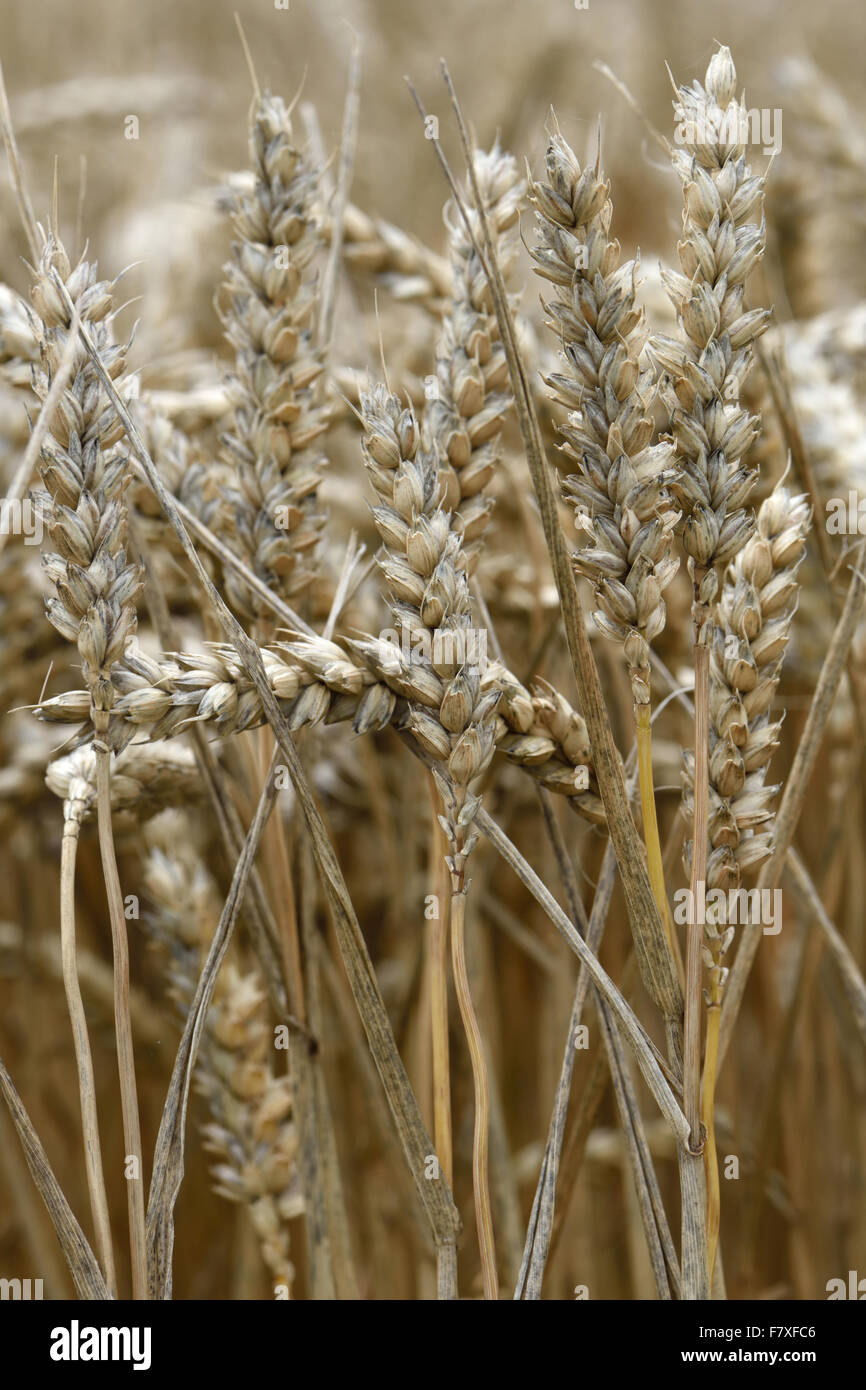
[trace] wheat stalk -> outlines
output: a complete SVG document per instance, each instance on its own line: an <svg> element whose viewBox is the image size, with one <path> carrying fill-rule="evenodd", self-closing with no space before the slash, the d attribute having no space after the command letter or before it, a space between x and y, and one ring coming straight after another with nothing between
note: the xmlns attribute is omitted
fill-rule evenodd
<svg viewBox="0 0 866 1390"><path fill-rule="evenodd" d="M129 1003L128 951L122 896L117 875L111 827L109 721L116 694L112 672L136 626L135 598L141 586L140 568L127 560L125 489L130 475L127 457L117 446L122 433L89 357L78 340L79 324L88 325L109 375L117 379L124 369L125 348L111 343L109 328L113 286L98 280L95 266L82 260L73 269L62 246L51 236L44 244L32 292L42 367L33 380L38 397L45 400L71 334L75 336L74 372L43 440L40 474L49 497L47 533L56 550L45 553L44 566L56 592L46 604L47 617L57 631L77 645L88 690L96 760L100 845L109 904L115 963L115 1017L127 1164L135 1165L127 1177L134 1298L146 1298L142 1154ZM66 938L73 953L74 927L67 920ZM71 884L67 875L67 919Z"/></svg>
<svg viewBox="0 0 866 1390"><path fill-rule="evenodd" d="M664 279L682 331L679 340L657 335L649 347L660 376L660 394L669 412L679 471L673 487L684 513L682 536L693 584L695 691L695 780L691 902L698 907L706 880L708 771L710 618L719 587L718 569L740 551L754 529L754 516L743 507L757 478L744 456L759 432L759 421L740 405L741 388L752 364L753 344L769 323L768 310L744 310L745 281L764 253L765 227L753 219L762 206L764 178L753 174L745 159L744 108L735 96L736 73L729 49L721 47L708 66L704 85L674 88L678 143L672 147L672 160L684 189L683 235L677 249L683 273L665 272ZM685 1099L694 1148L700 1148L700 955L702 922L690 919L687 941L685 1035Z"/></svg>
<svg viewBox="0 0 866 1390"><path fill-rule="evenodd" d="M418 664L418 681L427 680L428 697L423 704L410 701L406 726L422 749L436 760L432 771L445 809L440 819L448 841L447 865L451 881L450 917L454 982L471 1058L475 1096L475 1130L473 1150L473 1184L485 1298L497 1299L498 1286L488 1174L489 1082L481 1035L469 989L465 958L466 865L478 836L473 824L481 799L470 790L490 762L495 746L495 711L499 691L481 691L484 656L475 646L466 554L443 504L435 453L423 448L416 417L384 388L378 386L361 397L364 462L380 502L372 512L384 544L378 563L391 591L394 620L416 640L422 632L430 639L430 652Z"/></svg>

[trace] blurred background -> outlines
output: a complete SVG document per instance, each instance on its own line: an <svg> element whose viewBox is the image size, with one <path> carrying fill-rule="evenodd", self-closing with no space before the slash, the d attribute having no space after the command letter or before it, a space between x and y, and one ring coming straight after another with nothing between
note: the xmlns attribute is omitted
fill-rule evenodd
<svg viewBox="0 0 866 1390"><path fill-rule="evenodd" d="M328 152L338 141L352 31L363 43L360 131L353 195L360 207L436 242L443 199L442 178L403 80L410 75L431 113L440 113L446 145L451 137L438 61L445 56L479 141L488 145L498 130L503 144L538 167L548 107L554 106L566 136L579 151L589 144L601 113L605 164L614 186L618 236L629 251L639 242L645 256L667 249L678 226L677 187L632 111L593 65L603 61L624 81L653 124L668 128L672 95L665 62L679 82L701 77L717 42L731 46L749 105L784 109L782 169L789 146L802 139L807 101L790 83L792 60L812 62L856 108L861 88L866 16L862 6L841 0L816 5L807 0L724 0L713 6L693 0L592 0L581 10L569 0L528 0L524 3L447 0L292 0L285 11L269 0L140 0L84 0L73 8L59 1L2 3L2 62L36 209L46 212L57 157L61 216L73 224L79 197L81 156L87 160L86 230L99 260L143 259L145 275L157 274L154 260L180 254L173 225L222 171L243 166L250 83L232 15L240 13L261 81L288 98L305 78L304 94L317 108ZM20 242L6 236L0 271L13 284L21 281ZM139 115L140 140L124 139L124 117Z"/></svg>

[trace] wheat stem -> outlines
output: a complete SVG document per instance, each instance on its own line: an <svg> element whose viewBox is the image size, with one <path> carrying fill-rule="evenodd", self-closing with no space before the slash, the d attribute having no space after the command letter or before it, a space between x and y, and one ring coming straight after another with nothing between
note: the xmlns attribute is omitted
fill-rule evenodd
<svg viewBox="0 0 866 1390"><path fill-rule="evenodd" d="M634 706L638 756L640 799L650 881L657 907L664 926L672 954L675 954L671 929L655 801L652 760L652 738L651 705L642 703Z"/></svg>
<svg viewBox="0 0 866 1390"><path fill-rule="evenodd" d="M78 976L76 945L74 887L80 820L73 812L65 817L61 849L60 910L62 971L77 1064L87 1179L98 1255L111 1297L117 1297L117 1288L108 1203L104 1178L93 1066L87 1022Z"/></svg>
<svg viewBox="0 0 866 1390"><path fill-rule="evenodd" d="M717 1073L721 1007L720 991L716 989L707 1012L707 1032L701 1104L702 1122L706 1131L704 1158L707 1188L707 1247L708 1277L712 1284L718 1244L720 1219L720 1190L714 1119L715 1090Z"/></svg>
<svg viewBox="0 0 866 1390"><path fill-rule="evenodd" d="M94 721L97 735L94 745L96 756L98 827L101 858L109 909L113 948L115 1024L126 1164L133 1158L136 1171L132 1177L126 1173L132 1268L133 1300L147 1300L148 1292L142 1159L142 1151L129 1000L129 958L123 898L117 868L112 827L110 795L110 750L103 741L108 721L107 712L94 711Z"/></svg>
<svg viewBox="0 0 866 1390"><path fill-rule="evenodd" d="M710 652L708 647L697 641L694 650L695 678L695 734L694 823L690 885L690 907L687 933L684 1032L684 1108L691 1132L690 1143L694 1152L700 1151L700 1085L702 946L704 927L704 910L708 829L709 766L709 692Z"/></svg>
<svg viewBox="0 0 866 1390"><path fill-rule="evenodd" d="M432 1053L434 1126L434 1138L438 1157L449 1183L453 1185L453 1163L447 980L448 924L448 894L437 893L437 913L430 919L428 937ZM430 777L431 802L433 806L432 863L435 867L437 888L445 875L443 837L436 815L437 799L435 784Z"/></svg>
<svg viewBox="0 0 866 1390"><path fill-rule="evenodd" d="M452 963L456 994L469 1049L473 1076L475 1109L473 1148L473 1186L477 1227L481 1259L484 1294L485 1300L498 1300L499 1293L488 1172L488 1142L490 1111L490 1088L482 1039L470 992L465 955L465 919L466 887L463 873L452 874L452 890L450 912Z"/></svg>

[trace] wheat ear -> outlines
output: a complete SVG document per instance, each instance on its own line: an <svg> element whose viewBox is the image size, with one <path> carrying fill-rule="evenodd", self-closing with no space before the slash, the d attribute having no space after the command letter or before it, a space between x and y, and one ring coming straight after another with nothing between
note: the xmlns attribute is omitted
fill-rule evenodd
<svg viewBox="0 0 866 1390"><path fill-rule="evenodd" d="M475 247L478 233L478 213L470 210L471 236L453 200L448 201L445 212L453 286L437 350L436 371L422 426L425 447L437 451L444 508L450 513L450 524L460 535L468 573L474 572L493 503L486 492L497 468L503 420L512 403L507 363L485 270ZM518 245L517 226L525 185L514 158L496 145L489 151L475 150L473 156L476 177L505 277L516 265Z"/></svg>
<svg viewBox="0 0 866 1390"><path fill-rule="evenodd" d="M562 345L563 371L546 378L556 400L570 410L569 423L562 427L565 453L580 470L566 479L563 491L573 506L580 539L573 567L593 584L596 606L593 619L603 633L623 645L632 690L639 757L641 803L649 873L656 905L673 944L655 806L652 767L650 644L666 624L663 591L678 570L678 560L672 552L674 527L679 517L669 488L674 478L672 445L655 443L651 408L656 389L651 371L641 370L640 357L647 335L644 312L636 305L636 261L620 263L620 244L611 238L612 203L599 158L584 170L554 123L546 155L547 183L533 182L531 193L537 216L538 241L532 253L537 273L555 287L555 298L545 308Z"/></svg>
<svg viewBox="0 0 866 1390"><path fill-rule="evenodd" d="M291 1290L294 1274L287 1221L303 1212L297 1167L297 1136L292 1119L291 1079L272 1070L273 1034L269 1026L265 992L257 969L244 970L230 957L219 972L199 1052L195 1083L207 1102L211 1118L203 1131L208 1149L219 1159L213 1173L216 1191L227 1200L244 1204L259 1241L262 1257L274 1283ZM216 887L198 852L188 819L173 813L149 824L143 884L152 906L147 925L169 950L172 988L184 1009L192 997L200 973L202 949L206 949L221 911Z"/></svg>
<svg viewBox="0 0 866 1390"><path fill-rule="evenodd" d="M325 518L318 513L316 496L325 460L316 445L327 426L326 410L316 403L313 389L323 365L310 328L316 302L315 256L321 243L313 213L317 173L296 146L289 112L281 98L266 93L253 102L249 145L255 173L254 188L239 195L233 219L237 238L227 270L228 305L224 328L236 352L236 374L232 383L236 401L234 424L225 441L237 478L226 494L225 532L246 563L263 582L290 600L306 591L314 575L314 557ZM258 614L258 600L228 572L225 581L233 602L247 614Z"/></svg>

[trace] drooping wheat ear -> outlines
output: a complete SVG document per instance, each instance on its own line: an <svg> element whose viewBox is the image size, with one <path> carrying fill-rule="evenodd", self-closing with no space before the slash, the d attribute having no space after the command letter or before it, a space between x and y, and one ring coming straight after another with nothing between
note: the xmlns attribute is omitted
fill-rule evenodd
<svg viewBox="0 0 866 1390"><path fill-rule="evenodd" d="M678 467L674 489L685 516L683 540L695 586L695 620L699 630L706 624L719 588L718 567L728 562L743 547L754 529L754 515L743 507L757 476L742 462L761 425L742 405L739 392L752 366L754 341L765 331L772 314L766 309L744 310L745 284L766 249L763 210L764 176L753 174L746 160L747 112L735 95L736 73L729 49L722 47L710 60L704 83L676 89L674 107L677 124L672 160L684 187L683 236L677 247L682 273L665 272L663 279L678 316L682 337L656 336L649 347L661 379L660 392L670 416Z"/></svg>
<svg viewBox="0 0 866 1390"><path fill-rule="evenodd" d="M452 200L445 207L452 281L451 297L437 349L434 393L425 411L422 433L426 449L438 451L443 506L451 513L451 525L461 536L467 571L474 572L493 502L485 493L496 469L502 424L511 402L508 367L486 274L461 214ZM483 205L495 241L499 264L506 281L517 260L519 211L526 187L514 158L496 145L489 151L474 151L474 169ZM472 232L480 240L480 225L470 187L466 200Z"/></svg>
<svg viewBox="0 0 866 1390"><path fill-rule="evenodd" d="M55 550L44 553L43 564L56 592L47 602L47 616L57 631L78 646L95 722L105 728L115 697L111 671L136 627L135 599L143 582L139 567L129 562L125 550L127 515L124 494L130 474L128 457L121 446L123 431L109 405L88 352L79 343L70 382L44 439L40 475L50 498L46 518L47 535ZM125 368L125 346L112 344L109 329L113 285L98 280L96 266L81 260L73 270L62 246L52 237L45 244L31 296L37 317L42 369L34 370L34 390L43 401L68 339L71 317L52 279L52 271L60 277L110 376L116 380Z"/></svg>
<svg viewBox="0 0 866 1390"><path fill-rule="evenodd" d="M351 718L358 733L386 726L398 712L430 755L447 761L459 741L439 715L449 681L465 666L472 709L483 699L492 710L501 694L498 713L484 720L477 772L489 760L488 735L544 785L571 797L575 808L595 822L603 819L583 718L557 693L544 688L532 695L499 663L486 664L486 633L472 630L468 587L461 540L441 502L435 457L420 449L417 420L380 387L362 399L367 467L381 500L372 513L385 544L381 565L394 597L393 611L402 644L371 637L349 641L350 653L324 638L307 637L261 650L268 677L292 727ZM115 714L157 739L173 735L193 719L213 724L221 734L231 734L263 723L261 700L230 647L216 646L206 653L156 659L130 652L123 668L123 689ZM38 706L39 717L74 722L82 717L81 695L69 691ZM480 723L457 754L458 764L479 733ZM404 654L420 642L422 653L416 660Z"/></svg>
<svg viewBox="0 0 866 1390"><path fill-rule="evenodd" d="M323 637L303 636L292 642L260 649L268 678L292 730L315 724L351 721L356 733L375 731L406 718L407 702L436 705L441 696L441 684L420 662L408 660L393 642L370 637L347 641L359 657ZM120 694L113 711L119 745L144 732L151 741L174 737L196 720L222 737L260 726L265 721L261 700L231 647L212 643L209 650L156 657L130 652L115 673ZM496 748L552 792L567 796L578 813L596 824L605 823L584 720L561 694L542 682L530 693L501 662L490 660L481 679L482 691L499 690L495 727ZM79 723L88 716L89 700L86 691L69 691L41 702L33 712L44 722Z"/></svg>
<svg viewBox="0 0 866 1390"><path fill-rule="evenodd" d="M547 789L568 797L573 808L591 823L603 825L606 817L593 764L587 727L582 715L572 707L565 697L546 682L537 680L531 693L497 660L489 664L485 681L496 685L501 692L496 725L497 748Z"/></svg>
<svg viewBox="0 0 866 1390"><path fill-rule="evenodd" d="M297 1137L292 1118L291 1077L274 1073L272 1064L274 1035L269 1023L265 991L255 968L245 971L230 957L220 970L199 1051L196 1085L207 1101L211 1119L203 1130L207 1147L219 1159L212 1171L216 1191L227 1200L244 1204L247 1209L273 1283L291 1288L294 1275L286 1222L303 1211L297 1166ZM188 820L171 812L148 825L144 885L154 909L146 923L169 950L172 988L183 1010L189 1005L197 983L202 953L219 918L220 903L216 887L197 850Z"/></svg>
<svg viewBox="0 0 866 1390"><path fill-rule="evenodd" d="M345 209L343 259L351 270L376 277L398 301L420 304L432 314L439 315L451 292L451 273L448 262L400 228L381 219L373 218L351 203ZM326 239L330 240L330 226L324 228Z"/></svg>
<svg viewBox="0 0 866 1390"><path fill-rule="evenodd" d="M714 625L710 686L710 769L709 852L706 877L707 889L737 889L742 873L763 863L772 849L773 799L779 787L766 785L767 768L778 742L782 719L773 717L772 708L798 597L797 571L805 555L811 512L806 496L795 496L779 485L758 510L756 532L726 570ZM714 956L724 954L732 932L725 933L723 949L719 950L718 934L708 922L707 933L713 964L707 960L713 990L721 990L726 973ZM690 817L694 767L693 754L685 754L683 810Z"/></svg>
<svg viewBox="0 0 866 1390"><path fill-rule="evenodd" d="M188 805L202 799L205 793L192 750L183 744L149 744L132 744L111 757L111 804L114 812L134 812L142 821L171 805ZM79 818L84 821L92 811L96 796L96 757L92 744L85 744L70 753L51 761L45 770L44 782L53 793L67 801L71 796L72 785L90 788L90 797L78 791Z"/></svg>
<svg viewBox="0 0 866 1390"><path fill-rule="evenodd" d="M314 399L313 387L323 368L310 328L317 296L314 258L321 242L313 216L317 174L296 145L289 112L281 99L266 93L253 104L250 147L256 178L254 189L239 196L233 220L237 237L227 269L228 302L223 322L236 354L234 427L225 442L236 471L236 485L227 490L226 528L243 559L261 580L290 600L305 592L314 577L316 548L325 519L317 511L317 493L325 460L315 444L327 427L326 412ZM228 572L225 581L233 602L250 616L258 613L257 599Z"/></svg>
<svg viewBox="0 0 866 1390"><path fill-rule="evenodd" d="M538 244L531 252L538 274L556 286L556 298L544 307L561 342L565 371L546 380L557 401L573 412L563 430L565 452L580 470L565 480L564 490L575 509L582 536L574 562L576 571L594 583L597 606L593 617L602 632L623 644L636 706L650 704L649 644L665 625L663 591L679 567L672 550L673 528L679 517L671 496L673 449L669 443L651 444L654 428L649 409L655 392L651 371L641 371L639 360L647 335L644 312L635 303L637 262L620 263L620 244L609 237L613 204L598 159L584 170L555 125L546 153L547 183L533 183L530 194L537 213Z"/></svg>

